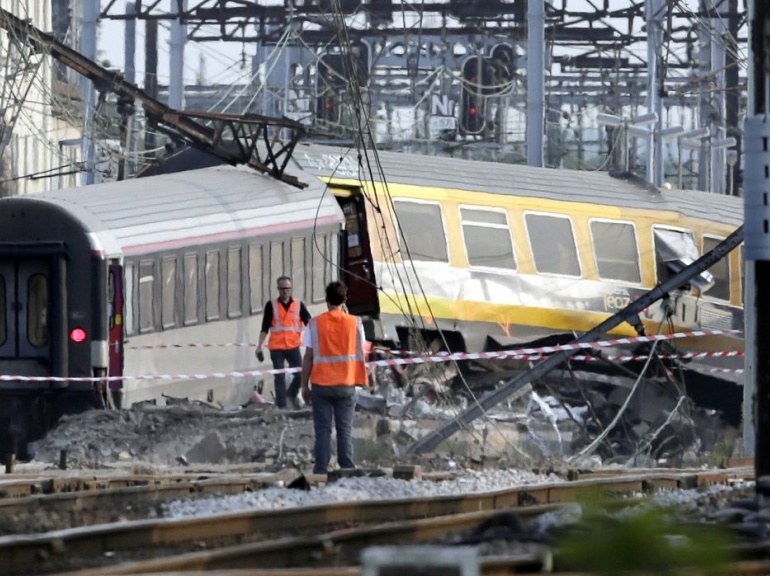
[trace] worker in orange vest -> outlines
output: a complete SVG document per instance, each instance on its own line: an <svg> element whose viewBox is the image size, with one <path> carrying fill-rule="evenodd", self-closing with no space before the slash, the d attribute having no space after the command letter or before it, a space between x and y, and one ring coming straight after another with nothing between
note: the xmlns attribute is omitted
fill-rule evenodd
<svg viewBox="0 0 770 576"><path fill-rule="evenodd" d="M347 286L341 282L331 282L326 289L326 299L328 311L311 320L303 336L303 344L306 348L303 363L301 388L303 398L312 405L315 440L313 474L327 474L331 454L331 430L334 423L337 436L337 457L340 468L345 469L355 468L353 457L352 428L356 401L356 386L364 386L368 383L364 352L365 335L361 319L342 310L347 298Z"/></svg>
<svg viewBox="0 0 770 576"><path fill-rule="evenodd" d="M277 279L278 298L265 303L262 326L256 350L256 356L260 362L264 362L264 354L262 350L266 336L270 333L268 345L274 370L283 369L287 364L291 368L300 368L302 364L300 349L301 339L303 330L312 317L302 301L292 297L293 284L289 276L282 276ZM299 371L294 373L287 395L284 372L274 374L275 403L280 408L286 408L287 400L293 409L300 408L299 396L301 376Z"/></svg>

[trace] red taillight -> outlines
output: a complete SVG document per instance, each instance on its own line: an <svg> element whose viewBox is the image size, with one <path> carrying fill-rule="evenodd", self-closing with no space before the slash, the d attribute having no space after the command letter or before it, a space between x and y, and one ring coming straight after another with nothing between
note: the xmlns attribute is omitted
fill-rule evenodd
<svg viewBox="0 0 770 576"><path fill-rule="evenodd" d="M87 337L87 332L83 329L78 327L72 329L69 336L71 341L77 343L81 343L85 341Z"/></svg>

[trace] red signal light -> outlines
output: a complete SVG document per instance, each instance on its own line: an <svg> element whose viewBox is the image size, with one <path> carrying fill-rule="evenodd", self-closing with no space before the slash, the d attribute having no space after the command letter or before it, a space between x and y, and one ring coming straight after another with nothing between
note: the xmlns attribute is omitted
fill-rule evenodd
<svg viewBox="0 0 770 576"><path fill-rule="evenodd" d="M84 342L87 338L87 334L85 330L79 327L77 327L72 329L69 335L71 341L75 343L80 343Z"/></svg>
<svg viewBox="0 0 770 576"><path fill-rule="evenodd" d="M325 108L326 110L330 110L334 107L333 106L332 102L328 101L325 104Z"/></svg>
<svg viewBox="0 0 770 576"><path fill-rule="evenodd" d="M477 109L475 106L470 106L468 110L468 114L471 116L473 116L477 115L478 110Z"/></svg>

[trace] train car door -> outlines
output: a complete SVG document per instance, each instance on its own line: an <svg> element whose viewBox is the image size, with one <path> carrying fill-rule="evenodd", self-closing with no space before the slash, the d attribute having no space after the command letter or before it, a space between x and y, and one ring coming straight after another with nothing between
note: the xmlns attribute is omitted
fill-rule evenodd
<svg viewBox="0 0 770 576"><path fill-rule="evenodd" d="M346 227L342 255L343 281L348 287L348 295L347 306L350 312L354 314L377 317L379 313L378 294L367 223L367 218L364 195L360 193L353 193L347 196L338 196L337 199L345 217Z"/></svg>
<svg viewBox="0 0 770 576"><path fill-rule="evenodd" d="M49 291L50 287L49 274L49 262L44 259L28 259L22 260L0 259L0 359L30 359L37 358L46 359L50 356L49 337Z"/></svg>
<svg viewBox="0 0 770 576"><path fill-rule="evenodd" d="M118 265L110 265L108 271L108 298L109 362L109 376L114 377L123 375L124 357L124 346L123 321L124 299L122 276L122 267ZM110 389L122 389L122 381L110 381Z"/></svg>

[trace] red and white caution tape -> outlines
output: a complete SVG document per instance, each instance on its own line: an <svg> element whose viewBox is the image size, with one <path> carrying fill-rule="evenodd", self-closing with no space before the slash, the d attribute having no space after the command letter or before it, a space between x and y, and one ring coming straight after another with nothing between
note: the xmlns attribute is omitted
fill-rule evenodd
<svg viewBox="0 0 770 576"><path fill-rule="evenodd" d="M700 330L680 333L630 337L554 346L474 353L441 353L425 356L385 359L366 362L369 367L382 367L398 365L411 365L466 360L493 359L523 359L552 354L557 352L617 346L621 345L687 338L741 333L741 330ZM251 377L272 375L280 373L288 374L301 371L301 367L296 368L270 369L194 374L173 374L100 377L68 377L0 375L0 381L61 382L107 382L131 380L195 380ZM707 352L694 354L693 358L703 355L738 355L738 352Z"/></svg>

